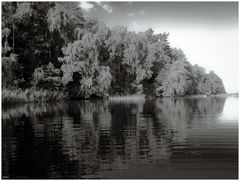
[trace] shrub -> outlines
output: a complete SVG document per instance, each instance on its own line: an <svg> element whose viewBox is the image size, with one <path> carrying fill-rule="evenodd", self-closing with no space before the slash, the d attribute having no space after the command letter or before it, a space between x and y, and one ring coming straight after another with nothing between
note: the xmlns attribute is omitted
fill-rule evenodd
<svg viewBox="0 0 240 181"><path fill-rule="evenodd" d="M61 75L60 70L55 68L53 64L50 62L49 64L45 65L42 66L35 69L33 75L33 86L38 88L54 90L62 90L63 88L63 87L60 75Z"/></svg>

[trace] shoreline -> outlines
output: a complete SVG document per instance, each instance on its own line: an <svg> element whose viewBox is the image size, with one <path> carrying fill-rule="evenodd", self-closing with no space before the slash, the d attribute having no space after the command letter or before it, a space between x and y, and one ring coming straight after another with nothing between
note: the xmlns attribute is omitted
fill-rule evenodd
<svg viewBox="0 0 240 181"><path fill-rule="evenodd" d="M22 104L31 103L46 103L55 102L70 101L91 100L97 100L106 99L110 101L119 102L132 101L136 102L137 101L143 101L147 99L171 98L198 98L219 97L238 97L238 93L221 94L213 95L206 95L198 94L194 95L174 96L165 96L159 97L150 95L140 94L118 95L110 95L107 97L94 97L86 99L82 98L76 99L72 99L68 96L67 96L65 92L61 91L42 90L28 89L24 90L18 89L14 90L2 89L2 105Z"/></svg>

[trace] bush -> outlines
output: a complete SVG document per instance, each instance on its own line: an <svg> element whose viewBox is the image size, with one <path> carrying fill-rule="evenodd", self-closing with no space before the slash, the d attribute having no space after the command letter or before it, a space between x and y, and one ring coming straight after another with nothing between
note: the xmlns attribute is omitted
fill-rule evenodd
<svg viewBox="0 0 240 181"><path fill-rule="evenodd" d="M33 86L38 88L54 90L62 90L63 88L63 87L60 75L61 75L60 71L59 69L55 69L53 64L51 62L47 65L44 65L35 69L33 75Z"/></svg>

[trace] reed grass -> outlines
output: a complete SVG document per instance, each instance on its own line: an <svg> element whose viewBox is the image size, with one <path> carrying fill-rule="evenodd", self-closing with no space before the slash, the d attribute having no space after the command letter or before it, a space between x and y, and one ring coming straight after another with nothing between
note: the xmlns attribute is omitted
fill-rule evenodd
<svg viewBox="0 0 240 181"><path fill-rule="evenodd" d="M119 102L125 103L123 102L131 103L135 103L144 102L145 100L145 96L141 94L137 94L133 95L119 96L111 96L109 97L109 101L112 103L121 103Z"/></svg>
<svg viewBox="0 0 240 181"><path fill-rule="evenodd" d="M39 89L41 90L29 89L24 89L26 90L18 89L2 89L2 104L22 103L33 102L43 102L60 101L66 99L66 95L62 92L58 91L54 91Z"/></svg>

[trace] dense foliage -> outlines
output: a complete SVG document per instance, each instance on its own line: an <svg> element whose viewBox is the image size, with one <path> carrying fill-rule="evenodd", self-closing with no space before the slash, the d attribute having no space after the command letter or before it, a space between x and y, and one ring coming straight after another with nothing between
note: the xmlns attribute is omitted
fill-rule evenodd
<svg viewBox="0 0 240 181"><path fill-rule="evenodd" d="M142 32L137 33L128 31L126 27L117 27L109 28L96 20L88 19L84 18L79 7L77 2L2 2L2 79L4 88L20 88L25 89L30 87L48 90L55 90L66 91L71 98L89 98L93 96L101 97L109 95L119 95L126 94L141 93L153 96L181 96L193 94L202 94L209 95L225 93L225 90L222 81L214 72L206 73L204 69L196 65L192 66L187 60L182 50L170 47L167 33L154 34L152 29Z"/></svg>
<svg viewBox="0 0 240 181"><path fill-rule="evenodd" d="M35 69L33 75L33 83L32 83L35 88L42 88L54 90L59 90L63 89L61 77L61 73L59 69L55 68L54 65L50 62L49 64L45 65L42 66Z"/></svg>

